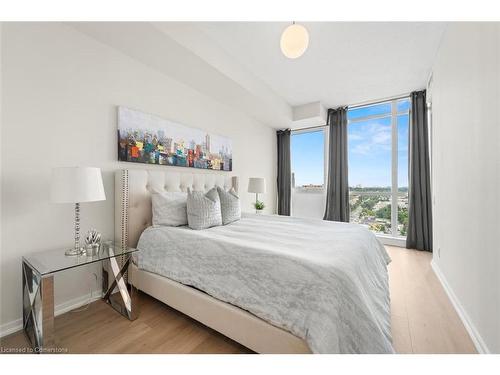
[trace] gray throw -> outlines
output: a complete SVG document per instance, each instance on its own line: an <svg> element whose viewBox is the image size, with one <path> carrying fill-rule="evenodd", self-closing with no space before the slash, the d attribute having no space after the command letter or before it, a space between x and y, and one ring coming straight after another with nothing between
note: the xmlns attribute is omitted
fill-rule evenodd
<svg viewBox="0 0 500 375"><path fill-rule="evenodd" d="M392 353L390 322L390 305L387 266L390 259L384 247L371 232L359 225L293 217L244 214L242 219L228 225L197 231L184 227L150 227L143 232L139 241L138 264L139 268L197 288L220 300L237 306L276 326L284 329L305 340L314 353Z"/></svg>

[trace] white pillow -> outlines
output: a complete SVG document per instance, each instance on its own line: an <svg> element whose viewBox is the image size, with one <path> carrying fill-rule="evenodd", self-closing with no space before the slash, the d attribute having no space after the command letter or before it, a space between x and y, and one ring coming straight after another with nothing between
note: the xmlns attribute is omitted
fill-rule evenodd
<svg viewBox="0 0 500 375"><path fill-rule="evenodd" d="M241 219L241 211L240 200L234 188L232 188L228 191L226 191L220 187L216 187L219 195L221 207L222 220L223 226L230 223Z"/></svg>
<svg viewBox="0 0 500 375"><path fill-rule="evenodd" d="M216 188L213 188L206 193L198 191L192 191L188 188L187 203L187 210L188 224L191 229L199 230L222 225L221 209L219 195Z"/></svg>
<svg viewBox="0 0 500 375"><path fill-rule="evenodd" d="M188 224L187 213L187 193L183 192L164 192L160 193L152 193L152 223L156 226L182 226Z"/></svg>

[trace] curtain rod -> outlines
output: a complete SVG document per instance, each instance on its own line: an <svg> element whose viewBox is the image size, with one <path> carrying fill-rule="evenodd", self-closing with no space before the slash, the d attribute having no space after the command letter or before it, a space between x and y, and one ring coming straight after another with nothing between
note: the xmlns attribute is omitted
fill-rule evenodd
<svg viewBox="0 0 500 375"><path fill-rule="evenodd" d="M384 98L373 101L367 101L354 104L346 106L350 109L366 106L374 105L390 101L397 100L409 97L411 95L411 91L410 93L401 94L396 96Z"/></svg>
<svg viewBox="0 0 500 375"><path fill-rule="evenodd" d="M375 105L381 103L390 101L397 100L409 97L411 95L411 91L410 93L401 94L396 96L370 101L362 102L351 105L349 105L345 106L349 109L353 109L365 106ZM310 130L327 126L327 124L323 124L325 125L319 125L308 127L304 127L295 129L291 129L292 132L295 131Z"/></svg>
<svg viewBox="0 0 500 375"><path fill-rule="evenodd" d="M322 128L328 125L326 124L322 125L318 125L307 127L291 129L292 132L306 130L310 130Z"/></svg>

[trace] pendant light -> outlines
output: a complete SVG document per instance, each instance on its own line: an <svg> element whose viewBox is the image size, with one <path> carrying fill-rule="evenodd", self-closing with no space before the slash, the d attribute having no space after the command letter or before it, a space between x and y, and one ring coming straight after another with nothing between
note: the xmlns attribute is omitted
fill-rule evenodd
<svg viewBox="0 0 500 375"><path fill-rule="evenodd" d="M307 30L304 26L297 24L294 21L291 26L290 24L283 32L281 36L280 45L282 53L288 58L295 59L303 55L306 50L308 46L309 40L309 35Z"/></svg>

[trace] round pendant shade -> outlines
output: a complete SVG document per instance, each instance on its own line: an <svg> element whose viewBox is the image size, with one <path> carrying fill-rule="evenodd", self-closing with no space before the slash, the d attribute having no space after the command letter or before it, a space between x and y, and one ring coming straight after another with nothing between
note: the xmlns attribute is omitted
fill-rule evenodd
<svg viewBox="0 0 500 375"><path fill-rule="evenodd" d="M299 57L304 54L308 46L309 40L309 35L307 30L304 26L294 23L286 28L283 32L281 37L280 46L283 54L290 59L294 59Z"/></svg>

